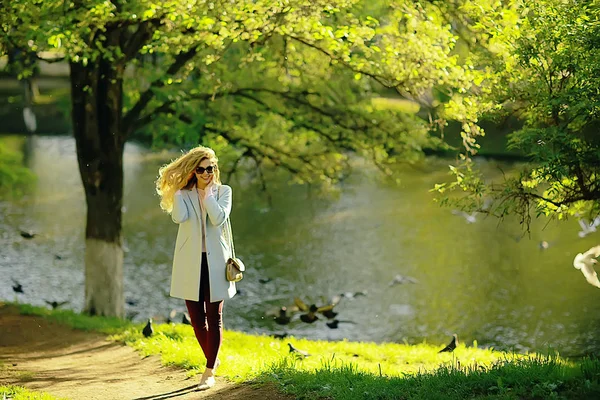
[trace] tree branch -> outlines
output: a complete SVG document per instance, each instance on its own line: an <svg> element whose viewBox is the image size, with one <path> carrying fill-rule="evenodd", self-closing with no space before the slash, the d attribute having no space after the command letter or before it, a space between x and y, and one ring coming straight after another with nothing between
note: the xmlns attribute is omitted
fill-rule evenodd
<svg viewBox="0 0 600 400"><path fill-rule="evenodd" d="M228 141L232 143L236 143L247 148L255 154L259 154L263 157L267 158L272 161L276 165L281 166L285 168L290 172L296 175L300 175L301 171L300 169L293 166L280 158L276 158L267 154L261 149L257 146L247 141L243 140L243 138L235 138L230 134L226 131L220 130L216 128L212 127L204 127L205 130L218 134L224 138Z"/></svg>
<svg viewBox="0 0 600 400"><path fill-rule="evenodd" d="M137 29L126 41L121 47L125 56L126 60L131 60L152 37L153 30L162 24L161 18L154 18L143 21L139 24Z"/></svg>
<svg viewBox="0 0 600 400"><path fill-rule="evenodd" d="M303 128L317 133L324 138L329 142L337 147L346 150L353 151L357 150L355 148L348 144L349 142L340 138L336 139L331 136L315 126L311 126L307 123L298 123L297 121L293 121L295 127ZM239 95L250 100L251 100L260 105L265 109L278 115L279 115L288 120L293 120L292 116L285 113L281 111L276 110L270 106L260 99L242 91Z"/></svg>
<svg viewBox="0 0 600 400"><path fill-rule="evenodd" d="M240 94L248 91L257 92L264 92L276 95L282 97L295 103L306 107L318 114L328 117L336 124L347 130L358 131L356 130L365 131L367 128L358 124L354 125L345 124L345 121L349 119L347 114L341 114L335 110L328 110L319 107L313 104L300 96L314 95L318 95L318 93L305 91L299 92L281 91L265 88L241 88L228 93L232 95L240 95ZM362 119L362 122L375 126L383 130L379 124L375 124L370 121L370 119ZM355 113L350 113L350 115L354 116L358 115Z"/></svg>
<svg viewBox="0 0 600 400"><path fill-rule="evenodd" d="M393 84L386 82L384 77L375 74L364 70L353 67L349 64L338 57L314 44L309 42L304 39L297 37L288 35L288 37L316 50L320 52L328 57L332 60L334 60L338 62L353 72L362 74L371 78L382 85L384 87L397 89L402 86L403 86L404 82L400 82Z"/></svg>
<svg viewBox="0 0 600 400"><path fill-rule="evenodd" d="M247 149L238 157L237 157L231 168L228 173L226 181L230 181L232 177L237 170L237 168L240 162L245 156L248 156L252 153Z"/></svg>
<svg viewBox="0 0 600 400"><path fill-rule="evenodd" d="M270 193L267 188L266 180L262 171L262 158L260 161L258 158L254 153L250 152L250 157L253 158L256 164L258 173L259 179L261 183L261 187L264 193L266 194L267 198L267 203L270 209L271 207L272 209L272 197Z"/></svg>
<svg viewBox="0 0 600 400"><path fill-rule="evenodd" d="M171 107L174 103L174 101L169 101L164 103L160 106L156 108L151 112L142 117L135 121L133 127L132 125L131 131L133 132L147 125L153 121L161 114L171 113L175 113L175 110Z"/></svg>
<svg viewBox="0 0 600 400"><path fill-rule="evenodd" d="M133 130L134 124L138 119L142 112L154 97L153 89L157 89L162 87L166 84L164 79L159 78L151 83L150 87L146 91L142 93L138 101L126 114L123 119L123 124L126 138ZM181 68L197 54L197 47L193 47L185 51L180 53L176 56L175 60L171 65L166 72L167 76L175 75Z"/></svg>
<svg viewBox="0 0 600 400"><path fill-rule="evenodd" d="M344 122L353 119L346 114L337 114L331 111L316 106L302 97L311 94L319 94L306 91L293 92L287 91L281 91L265 88L241 88L231 91L225 91L214 94L206 93L188 96L185 100L197 100L206 101L213 100L218 97L237 96L252 101L266 111L276 114L293 123L290 133L301 128L311 132L314 132L338 149L354 152L360 150L350 138L358 131L368 129L361 124L349 125ZM271 105L255 94L265 93L280 97L286 101L290 101L297 105L305 106L316 114L332 119L327 123L335 125L348 132L348 136L341 132L335 137L319 128L319 123L310 123L310 121L296 121L293 115L276 107ZM178 112L173 108L175 101L167 101L135 122L134 131L150 123L162 114L169 113L174 114ZM318 169L307 157L329 154L327 152L320 154L312 154L304 156L293 156L280 149L271 147L270 149L276 154L280 154L292 159L299 159L313 169ZM365 119L358 115L365 124L370 124L380 129L389 136L391 134L377 124ZM177 116L182 122L190 123L192 119L183 115ZM281 158L270 154L268 157L279 162L284 162ZM386 170L381 164L376 163L381 170ZM292 106L283 109L294 109L298 107ZM265 150L260 150L261 154L266 155ZM291 165L287 165L286 169L291 170ZM335 179L333 175L327 174L330 178Z"/></svg>

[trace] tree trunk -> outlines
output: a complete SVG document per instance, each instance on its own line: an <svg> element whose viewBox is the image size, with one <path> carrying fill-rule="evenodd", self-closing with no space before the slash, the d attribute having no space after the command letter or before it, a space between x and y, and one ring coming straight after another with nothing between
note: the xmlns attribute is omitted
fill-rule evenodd
<svg viewBox="0 0 600 400"><path fill-rule="evenodd" d="M99 56L99 60L86 64L70 63L71 73L72 117L80 173L85 192L87 208L85 262L85 307L84 311L92 315L98 315L124 317L122 226L123 169L123 153L125 139L121 129L124 67L110 63Z"/></svg>

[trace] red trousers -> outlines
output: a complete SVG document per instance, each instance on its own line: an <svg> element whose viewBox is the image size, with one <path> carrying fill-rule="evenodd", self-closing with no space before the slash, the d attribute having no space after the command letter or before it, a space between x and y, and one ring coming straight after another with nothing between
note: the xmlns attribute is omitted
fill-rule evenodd
<svg viewBox="0 0 600 400"><path fill-rule="evenodd" d="M193 328L197 339L207 360L206 368L213 368L222 342L223 330L222 315L223 305L223 301L210 303L210 291L207 255L204 251L202 254L199 301L186 300L186 304Z"/></svg>

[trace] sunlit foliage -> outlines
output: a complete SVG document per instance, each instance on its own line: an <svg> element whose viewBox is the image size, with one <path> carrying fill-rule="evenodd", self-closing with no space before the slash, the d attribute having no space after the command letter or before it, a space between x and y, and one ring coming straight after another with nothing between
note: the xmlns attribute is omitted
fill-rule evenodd
<svg viewBox="0 0 600 400"><path fill-rule="evenodd" d="M124 76L123 135L146 138L156 146L174 145L185 147L201 142L229 152L233 163L240 157L254 160L255 164L286 168L299 181L331 183L348 173L348 155L354 152L369 159L389 174L388 164L400 161L414 161L422 157L422 149L440 146L440 140L429 135L429 130L443 128L448 118L460 120L469 132L477 130L474 107L462 99L472 83L468 70L454 50L457 38L446 18L446 9L432 3L403 0L370 2L351 0L321 1L102 1L52 1L34 2L18 0L10 2L2 25L8 42L29 46L33 51L58 50L71 62L90 66L102 59ZM379 106L370 100L382 96L412 101L430 112L429 119L405 110ZM434 87L448 94L444 101L431 100Z"/></svg>
<svg viewBox="0 0 600 400"><path fill-rule="evenodd" d="M465 14L474 13L478 20L469 27L473 38L477 39L472 48L472 61L480 73L477 94L482 104L489 103L479 111L497 119L515 117L523 122L523 127L511 135L509 144L529 156L530 162L519 176L509 177L501 184L486 186L478 175L472 172L470 160L465 160L454 172L457 180L454 185L477 196L490 195L499 199L494 212L500 215L515 213L521 216L523 222L529 223L532 212L560 218L570 215L598 214L600 210L600 185L598 179L600 168L600 151L597 127L600 114L600 23L600 3L596 1L576 1L544 0L535 2L521 1L464 3L460 8ZM438 188L446 191L447 185Z"/></svg>

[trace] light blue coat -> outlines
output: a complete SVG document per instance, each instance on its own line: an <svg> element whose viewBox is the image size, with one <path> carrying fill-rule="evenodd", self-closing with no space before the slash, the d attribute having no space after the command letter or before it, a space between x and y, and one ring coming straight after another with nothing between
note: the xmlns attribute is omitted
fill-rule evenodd
<svg viewBox="0 0 600 400"><path fill-rule="evenodd" d="M237 293L235 283L226 280L225 266L227 259L231 256L229 243L226 239L226 221L230 214L232 203L232 192L231 187L224 185L216 185L214 196L208 196L203 202L205 211L202 213L196 189L190 190L182 190L175 194L173 208L171 215L173 221L179 225L174 254L170 295L182 299L198 301L199 295L201 271L202 239L201 217L205 219L206 233L206 245L209 273L210 295L210 302L216 302L231 298Z"/></svg>

